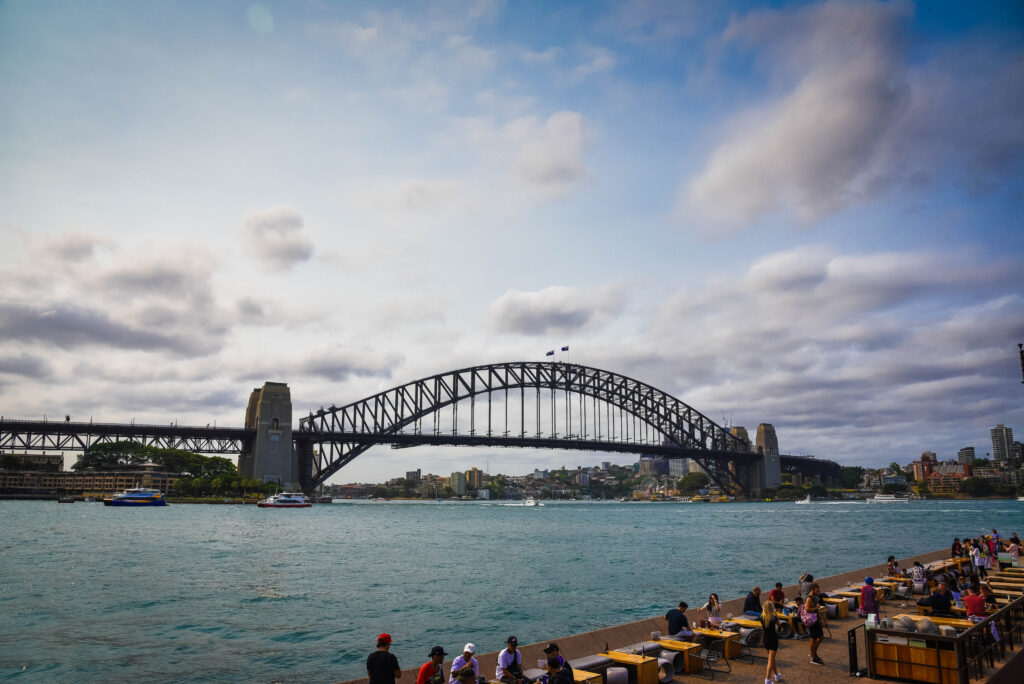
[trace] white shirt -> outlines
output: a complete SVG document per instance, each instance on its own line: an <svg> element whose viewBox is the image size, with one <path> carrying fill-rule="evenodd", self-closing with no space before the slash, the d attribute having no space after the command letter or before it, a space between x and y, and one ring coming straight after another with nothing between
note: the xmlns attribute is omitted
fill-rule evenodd
<svg viewBox="0 0 1024 684"><path fill-rule="evenodd" d="M452 662L449 684L455 684L457 681L457 672L468 665L472 667L475 675L479 676L479 665L477 660L471 656L468 661L460 653Z"/></svg>
<svg viewBox="0 0 1024 684"><path fill-rule="evenodd" d="M517 649L514 654L510 653L507 647L500 652L497 659L496 678L500 680L505 674L505 669L514 663L519 664L521 670L522 665L521 654Z"/></svg>

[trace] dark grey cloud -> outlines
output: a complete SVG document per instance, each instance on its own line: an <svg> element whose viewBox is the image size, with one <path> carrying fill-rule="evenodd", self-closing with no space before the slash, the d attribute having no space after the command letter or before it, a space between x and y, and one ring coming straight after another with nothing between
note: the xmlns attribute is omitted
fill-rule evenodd
<svg viewBox="0 0 1024 684"><path fill-rule="evenodd" d="M549 333L565 333L579 330L589 325L605 321L619 314L623 307L623 298L618 288L602 288L591 290L563 287L551 287L535 292L508 291L492 304L488 312L491 327L498 331L534 335Z"/></svg>
<svg viewBox="0 0 1024 684"><path fill-rule="evenodd" d="M22 353L16 356L10 355L0 355L0 373L25 376L30 378L43 379L50 377L53 372L50 362L38 356Z"/></svg>
<svg viewBox="0 0 1024 684"><path fill-rule="evenodd" d="M245 221L245 237L249 248L259 260L276 270L285 270L297 264L308 260L313 256L314 246L304 233L304 218L295 208L285 205L281 205L249 214Z"/></svg>
<svg viewBox="0 0 1024 684"><path fill-rule="evenodd" d="M211 339L199 335L185 334L178 335L137 328L117 321L100 309L63 304L46 307L25 305L16 303L0 303L0 333L5 339L29 342L39 342L64 349L92 346L99 346L150 351L161 350L184 354L205 353L211 350Z"/></svg>
<svg viewBox="0 0 1024 684"><path fill-rule="evenodd" d="M108 242L105 238L84 233L65 233L48 238L43 245L43 249L47 252L55 255L62 260L72 262L85 261L93 256L97 247Z"/></svg>
<svg viewBox="0 0 1024 684"><path fill-rule="evenodd" d="M391 376L392 369L398 366L403 360L400 355L389 353L381 353L365 350L329 350L310 351L299 357L279 359L268 361L257 359L247 362L244 370L234 375L238 381L260 381L277 377L296 378L301 377L325 379L334 382L338 382L361 377L366 378L371 377L386 378Z"/></svg>

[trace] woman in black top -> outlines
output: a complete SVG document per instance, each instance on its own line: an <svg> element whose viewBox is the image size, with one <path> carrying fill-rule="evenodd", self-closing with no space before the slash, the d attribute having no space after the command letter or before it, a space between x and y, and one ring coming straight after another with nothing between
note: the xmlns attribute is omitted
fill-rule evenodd
<svg viewBox="0 0 1024 684"><path fill-rule="evenodd" d="M760 619L763 629L763 643L766 650L768 659L765 677L765 684L772 684L783 680L776 665L776 655L779 644L777 629L778 620L774 604L770 601L763 604Z"/></svg>

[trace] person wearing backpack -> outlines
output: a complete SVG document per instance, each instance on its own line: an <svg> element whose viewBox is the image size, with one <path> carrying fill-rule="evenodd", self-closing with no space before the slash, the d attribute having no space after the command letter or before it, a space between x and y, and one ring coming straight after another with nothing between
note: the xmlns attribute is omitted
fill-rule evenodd
<svg viewBox="0 0 1024 684"><path fill-rule="evenodd" d="M809 636L810 662L819 665L825 664L817 655L818 647L823 640L824 634L818 610L820 586L816 583L812 583L810 591L801 609L800 615L802 623L808 628Z"/></svg>

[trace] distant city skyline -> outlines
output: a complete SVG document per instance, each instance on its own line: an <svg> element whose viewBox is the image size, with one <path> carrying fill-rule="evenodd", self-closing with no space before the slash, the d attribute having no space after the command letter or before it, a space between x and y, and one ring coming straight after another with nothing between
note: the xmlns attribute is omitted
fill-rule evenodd
<svg viewBox="0 0 1024 684"><path fill-rule="evenodd" d="M944 456L972 443L980 450L992 425L1024 425L1019 349L1024 339L1024 193L1024 5L1015 0L974 3L850 0L776 2L660 0L537 2L253 1L136 3L0 2L0 281L0 415L241 426L250 390L266 381L289 383L296 416L321 406L343 405L415 379L482 363L555 358L611 370L647 382L728 425L774 424L783 453L812 454L846 464L883 465L931 450ZM414 450L374 448L331 479L378 480L428 464ZM579 455L487 449L472 457L503 471L557 467ZM443 472L468 459L457 450L437 450L429 467Z"/></svg>

